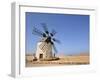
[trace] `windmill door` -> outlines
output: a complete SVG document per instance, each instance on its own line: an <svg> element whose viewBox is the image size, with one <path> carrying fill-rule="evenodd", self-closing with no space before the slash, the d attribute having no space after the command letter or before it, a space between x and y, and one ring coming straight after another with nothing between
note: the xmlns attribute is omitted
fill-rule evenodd
<svg viewBox="0 0 100 80"><path fill-rule="evenodd" d="M39 57L41 59L43 59L43 54L40 54Z"/></svg>

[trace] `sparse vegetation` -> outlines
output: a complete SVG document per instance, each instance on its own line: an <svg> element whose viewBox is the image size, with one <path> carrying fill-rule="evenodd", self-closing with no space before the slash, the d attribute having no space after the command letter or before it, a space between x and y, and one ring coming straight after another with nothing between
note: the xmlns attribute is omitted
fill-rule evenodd
<svg viewBox="0 0 100 80"><path fill-rule="evenodd" d="M59 58L57 57L53 58L45 59L40 59L40 61L52 61L59 60Z"/></svg>

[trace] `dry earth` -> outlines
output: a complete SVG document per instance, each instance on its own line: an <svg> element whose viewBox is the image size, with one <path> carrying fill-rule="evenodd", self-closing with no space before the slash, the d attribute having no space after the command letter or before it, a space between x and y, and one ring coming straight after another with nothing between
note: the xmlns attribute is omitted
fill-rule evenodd
<svg viewBox="0 0 100 80"><path fill-rule="evenodd" d="M41 66L47 66L60 65L85 65L90 63L89 60L89 55L81 55L67 56L62 56L58 57L61 58L59 60L51 61L33 61L33 56L31 55L27 55L26 58L26 67L30 67Z"/></svg>

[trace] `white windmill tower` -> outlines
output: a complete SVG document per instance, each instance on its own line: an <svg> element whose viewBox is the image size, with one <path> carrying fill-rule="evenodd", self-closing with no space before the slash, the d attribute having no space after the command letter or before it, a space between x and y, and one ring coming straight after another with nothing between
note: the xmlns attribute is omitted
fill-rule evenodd
<svg viewBox="0 0 100 80"><path fill-rule="evenodd" d="M54 38L54 36L56 33L55 29L54 31L53 29L51 33L49 32L47 27L45 23L42 23L42 26L44 30L44 32L43 32L38 29L34 27L33 28L33 34L37 35L41 37L41 40L37 43L36 54L36 58L39 60L50 60L56 58L55 55L56 52L57 54L57 50L55 46L54 42L60 43L60 41Z"/></svg>

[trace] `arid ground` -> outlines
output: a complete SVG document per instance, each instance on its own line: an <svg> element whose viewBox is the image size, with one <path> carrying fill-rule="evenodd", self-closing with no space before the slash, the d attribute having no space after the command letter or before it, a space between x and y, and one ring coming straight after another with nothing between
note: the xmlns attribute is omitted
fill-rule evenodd
<svg viewBox="0 0 100 80"><path fill-rule="evenodd" d="M85 54L86 55L77 55L63 56L59 56L59 60L47 61L33 61L33 56L31 55L26 55L26 67L34 67L39 66L37 67L42 66L51 66L55 65L53 66L60 65L88 65L90 63L89 60L89 55Z"/></svg>

